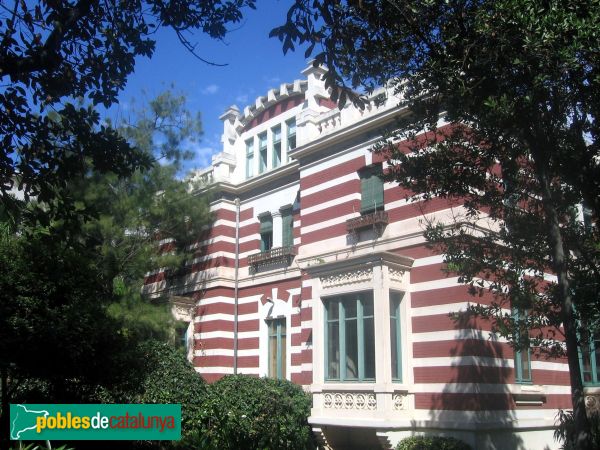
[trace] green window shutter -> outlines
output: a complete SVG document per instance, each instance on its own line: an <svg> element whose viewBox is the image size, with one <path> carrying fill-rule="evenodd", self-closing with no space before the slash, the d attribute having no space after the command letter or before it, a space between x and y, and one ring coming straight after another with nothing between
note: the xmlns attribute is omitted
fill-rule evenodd
<svg viewBox="0 0 600 450"><path fill-rule="evenodd" d="M289 247L293 246L293 218L291 209L282 210L282 247Z"/></svg>
<svg viewBox="0 0 600 450"><path fill-rule="evenodd" d="M361 186L361 213L368 213L383 209L383 181L380 177L381 173L381 165L375 165L360 172Z"/></svg>
<svg viewBox="0 0 600 450"><path fill-rule="evenodd" d="M266 251L272 249L272 236L273 224L271 215L267 215L260 218L260 226L261 246L260 251Z"/></svg>

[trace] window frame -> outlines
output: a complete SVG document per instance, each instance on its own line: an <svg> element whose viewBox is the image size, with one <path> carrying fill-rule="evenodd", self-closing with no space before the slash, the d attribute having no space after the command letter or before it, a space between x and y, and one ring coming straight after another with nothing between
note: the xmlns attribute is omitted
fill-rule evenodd
<svg viewBox="0 0 600 450"><path fill-rule="evenodd" d="M287 343L288 339L287 332L287 326L286 317L276 317L267 320L267 335L268 357L268 376L272 378L281 379L286 379L287 375ZM276 350L275 361L276 373L272 374L272 349L270 341L272 337L276 337ZM272 333L272 325L275 325L274 335ZM283 338L285 338L285 342L283 342Z"/></svg>
<svg viewBox="0 0 600 450"><path fill-rule="evenodd" d="M288 154L290 150L294 150L297 146L297 137L296 118L294 117L285 121L286 127L286 142ZM293 146L289 144L293 139ZM291 129L293 129L293 133L290 132Z"/></svg>
<svg viewBox="0 0 600 450"><path fill-rule="evenodd" d="M526 350L514 349L514 366L515 384L533 384L532 370L531 365L531 349L529 346ZM521 316L529 314L527 310L520 310L517 308L513 308L512 313L513 318L518 324L521 320ZM526 356L527 372L529 376L524 376L524 369L523 364L524 356ZM525 328L526 339L529 341L528 332ZM519 341L522 339L520 332Z"/></svg>
<svg viewBox="0 0 600 450"><path fill-rule="evenodd" d="M600 386L600 362L596 357L597 346L595 342L600 342L600 332L596 331L594 332L589 332L589 340L586 348L582 348L581 341L579 346L578 355L583 386ZM584 362L584 353L589 357L591 381L585 381ZM598 335L598 338L594 337Z"/></svg>
<svg viewBox="0 0 600 450"><path fill-rule="evenodd" d="M389 337L391 345L393 339L392 332L392 326L394 329L394 333L396 349L394 356L394 349L390 344L390 355L391 377L393 382L402 382L403 378L402 363L402 316L401 312L404 293L400 291L389 290L389 307L390 333ZM396 361L395 368L393 362L395 357Z"/></svg>
<svg viewBox="0 0 600 450"><path fill-rule="evenodd" d="M281 123L271 128L272 144L272 167L276 168L282 165L282 128ZM280 137L277 140L277 130Z"/></svg>
<svg viewBox="0 0 600 450"><path fill-rule="evenodd" d="M375 382L376 378L375 331L374 332L375 321L374 298L373 291L361 291L328 297L323 299L324 315L324 343L325 369L324 376L325 382L352 383ZM347 376L348 359L346 353L346 333L347 323L356 319L356 342L357 354L356 369L357 375L355 379ZM338 356L338 377L330 377L329 340L329 323L338 322L337 350ZM373 334L371 340L373 344L372 369L374 377L366 377L365 372L367 361L367 352L365 334L365 320L370 319L373 324L372 328ZM346 318L346 310L345 303L350 303L356 301L356 318ZM338 312L337 319L329 319L328 307L330 302L338 302ZM364 310L366 301L371 302L371 315L365 315Z"/></svg>
<svg viewBox="0 0 600 450"><path fill-rule="evenodd" d="M246 145L246 180L254 176L254 137L245 141Z"/></svg>
<svg viewBox="0 0 600 450"><path fill-rule="evenodd" d="M265 132L257 134L258 144L259 169L258 173L261 174L268 170L268 140L267 131L263 131Z"/></svg>

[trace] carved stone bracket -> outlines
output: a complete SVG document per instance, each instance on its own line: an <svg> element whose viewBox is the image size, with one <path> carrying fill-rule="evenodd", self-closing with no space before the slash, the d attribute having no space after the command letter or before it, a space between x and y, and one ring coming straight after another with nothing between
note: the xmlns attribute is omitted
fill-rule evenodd
<svg viewBox="0 0 600 450"><path fill-rule="evenodd" d="M344 393L324 393L324 408L329 409L363 410L375 410L377 406L377 401L375 395L372 393L351 393L348 392Z"/></svg>
<svg viewBox="0 0 600 450"><path fill-rule="evenodd" d="M398 282L402 282L405 272L404 270L400 270L392 267L389 267L388 272L390 281Z"/></svg>
<svg viewBox="0 0 600 450"><path fill-rule="evenodd" d="M589 394L585 395L585 404L588 414L594 413L599 414L600 414L600 394Z"/></svg>

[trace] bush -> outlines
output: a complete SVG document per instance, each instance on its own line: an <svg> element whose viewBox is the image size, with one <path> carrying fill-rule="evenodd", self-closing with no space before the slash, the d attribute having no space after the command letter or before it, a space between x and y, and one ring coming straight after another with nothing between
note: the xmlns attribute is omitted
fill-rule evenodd
<svg viewBox="0 0 600 450"><path fill-rule="evenodd" d="M203 406L201 434L204 440L204 448L213 449L249 450L260 449L302 449L313 448L311 430L307 421L311 406L311 398L298 386L288 381L237 375L225 377L209 386L207 399Z"/></svg>
<svg viewBox="0 0 600 450"><path fill-rule="evenodd" d="M397 445L396 450L472 450L470 446L464 442L454 438L449 437L429 436L413 436L404 439Z"/></svg>
<svg viewBox="0 0 600 450"><path fill-rule="evenodd" d="M554 432L554 439L562 442L561 449L564 450L570 450L575 449L575 433L574 420L572 411L567 411L559 410L559 411L556 417L557 427ZM600 448L600 415L596 413L589 416L593 448Z"/></svg>
<svg viewBox="0 0 600 450"><path fill-rule="evenodd" d="M197 444L202 405L207 395L207 386L186 358L182 351L164 342L149 341L142 344L140 348L144 362L138 382L139 393L130 400L135 403L181 404L182 420L182 440L173 444L177 447L193 447Z"/></svg>

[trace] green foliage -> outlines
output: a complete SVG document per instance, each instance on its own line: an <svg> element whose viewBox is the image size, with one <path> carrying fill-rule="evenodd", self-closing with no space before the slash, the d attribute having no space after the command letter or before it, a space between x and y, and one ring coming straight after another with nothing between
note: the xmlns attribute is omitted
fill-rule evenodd
<svg viewBox="0 0 600 450"><path fill-rule="evenodd" d="M282 40L284 52L299 44L308 44L307 56L316 50L315 64L325 63L329 70L324 80L341 106L348 99L362 106L365 100L354 88L361 87L367 92L384 85L400 98L404 110L398 131L373 149L386 157L391 166L386 180L397 182L417 199L446 198L455 204L453 223L428 221L426 236L432 247L446 255L446 261L477 296L492 293L469 313L490 317L494 331L506 337L516 348L528 343L506 309L529 309L525 325L537 350L568 356L579 448L590 448L578 355L578 330L600 326L598 283L600 272L600 226L600 119L600 55L597 51L600 22L599 0L486 0L474 2L455 0L349 2L296 0L290 9L285 24L271 32ZM575 213L582 204L591 210L591 223L584 227ZM543 273L555 273L557 282L548 284ZM440 118L451 126L439 128ZM397 146L398 140L406 140L407 146Z"/></svg>
<svg viewBox="0 0 600 450"><path fill-rule="evenodd" d="M100 172L114 172L125 177L135 169L146 167L150 164L146 154L138 152L110 126L101 125L99 116L93 107L103 105L107 108L114 103L134 69L136 56L150 57L154 51L156 31L163 26L172 29L186 48L199 59L195 45L190 40L195 30L216 39L223 39L228 25L241 21L243 7L254 7L254 0L178 2L153 1L102 3L92 1L70 2L8 2L0 14L2 37L0 44L0 78L4 87L0 99L0 138L2 145L0 171L1 203L12 214L23 204L9 195L11 187L16 184L24 191L26 201L33 197L47 206L37 210L40 220L56 217L70 217L76 209L74 204L56 192L55 188L86 173L91 168ZM88 108L79 106L83 102L93 104Z"/></svg>
<svg viewBox="0 0 600 450"><path fill-rule="evenodd" d="M203 406L201 435L204 440L204 448L211 449L251 450L260 449L304 449L313 448L311 431L307 421L311 405L310 397L298 386L289 381L241 376L227 376L209 386L209 394Z"/></svg>
<svg viewBox="0 0 600 450"><path fill-rule="evenodd" d="M470 446L462 441L451 437L427 436L413 436L404 439L398 443L396 450L471 450Z"/></svg>
<svg viewBox="0 0 600 450"><path fill-rule="evenodd" d="M561 442L561 450L575 450L576 430L572 411L559 410L556 417L556 428L554 432L554 440ZM591 428L592 442L593 448L600 448L600 416L597 412L589 416Z"/></svg>
<svg viewBox="0 0 600 450"><path fill-rule="evenodd" d="M198 445L198 431L200 427L199 419L202 414L202 406L207 396L207 386L199 375L188 361L182 351L164 342L150 341L141 344L137 350L142 362L134 376L137 384L135 393L130 392L125 400L132 403L156 403L181 404L182 412L182 440L174 445L178 448L191 448Z"/></svg>

